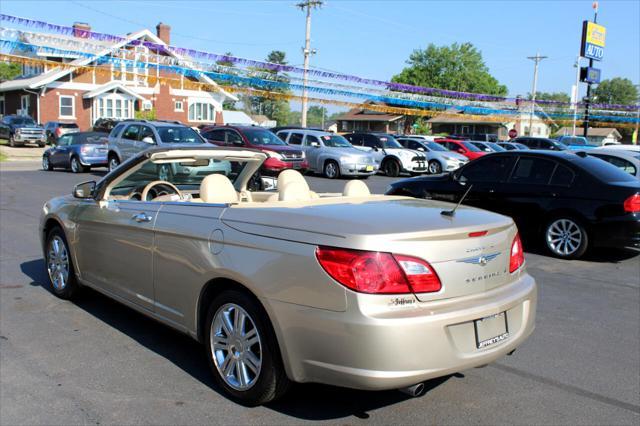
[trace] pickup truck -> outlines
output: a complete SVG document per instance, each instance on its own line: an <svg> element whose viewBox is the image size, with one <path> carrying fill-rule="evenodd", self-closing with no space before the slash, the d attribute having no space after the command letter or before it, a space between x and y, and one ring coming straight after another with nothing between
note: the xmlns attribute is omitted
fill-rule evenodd
<svg viewBox="0 0 640 426"><path fill-rule="evenodd" d="M12 147L24 145L28 143L34 143L41 147L44 147L46 143L46 134L44 128L38 124L29 116L9 115L4 117L0 123L0 139L5 139L9 141L9 145Z"/></svg>
<svg viewBox="0 0 640 426"><path fill-rule="evenodd" d="M577 150L592 149L597 147L597 145L593 145L589 144L587 139L582 136L572 136L566 135L558 137L558 141L562 143L572 150Z"/></svg>

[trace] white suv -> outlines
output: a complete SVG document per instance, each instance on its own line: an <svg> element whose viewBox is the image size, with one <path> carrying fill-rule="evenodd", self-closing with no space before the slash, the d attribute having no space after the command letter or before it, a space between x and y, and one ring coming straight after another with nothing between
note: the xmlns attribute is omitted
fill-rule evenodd
<svg viewBox="0 0 640 426"><path fill-rule="evenodd" d="M380 170L384 172L387 176L396 177L404 172L413 175L423 174L427 172L428 164L426 156L421 152L404 148L392 135L384 133L352 133L343 135L354 147L373 154L376 161L380 166Z"/></svg>

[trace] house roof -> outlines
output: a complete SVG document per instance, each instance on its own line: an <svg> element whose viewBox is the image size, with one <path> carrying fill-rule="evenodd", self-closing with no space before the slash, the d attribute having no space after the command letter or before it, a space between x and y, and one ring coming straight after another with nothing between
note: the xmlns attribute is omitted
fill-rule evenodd
<svg viewBox="0 0 640 426"><path fill-rule="evenodd" d="M61 78L73 72L73 67L55 68L32 78L18 79L0 83L0 92L9 90L30 89L37 89ZM123 39L114 43L107 45L94 56L88 57L82 57L69 62L69 65L76 66L84 66L89 64L98 58L106 55L126 45L135 40L141 39L145 39L159 45L167 46L167 44L148 29L144 29L139 31L129 34ZM237 101L238 98L224 90L210 78L203 74L198 74L199 80L213 86L220 92L230 99ZM179 63L183 66L198 70L193 64L176 53L169 49L164 49L168 54L177 59Z"/></svg>
<svg viewBox="0 0 640 426"><path fill-rule="evenodd" d="M249 115L242 111L229 111L225 110L222 111L224 124L228 124L249 125L255 124L255 122Z"/></svg>
<svg viewBox="0 0 640 426"><path fill-rule="evenodd" d="M589 127L588 132L588 136L596 136L605 138L611 136L612 136L618 140L622 139L622 136L616 128L594 127L596 128ZM562 127L558 132L558 134L563 135L568 135L573 134L573 129L569 127ZM576 127L576 136L584 136L584 129L581 127Z"/></svg>
<svg viewBox="0 0 640 426"><path fill-rule="evenodd" d="M350 110L342 115L335 117L335 121L365 121L386 122L390 122L398 120L404 116L395 114L390 114L364 109L355 108Z"/></svg>
<svg viewBox="0 0 640 426"><path fill-rule="evenodd" d="M101 86L91 91L84 94L82 98L88 99L92 98L101 94L111 91L119 91L141 100L145 100L145 98L125 86L120 82L116 81L112 81Z"/></svg>
<svg viewBox="0 0 640 426"><path fill-rule="evenodd" d="M507 123L505 122L486 120L486 121L468 118L463 114L454 115L448 114L443 114L434 117L428 120L429 123L438 124L488 124L499 125Z"/></svg>

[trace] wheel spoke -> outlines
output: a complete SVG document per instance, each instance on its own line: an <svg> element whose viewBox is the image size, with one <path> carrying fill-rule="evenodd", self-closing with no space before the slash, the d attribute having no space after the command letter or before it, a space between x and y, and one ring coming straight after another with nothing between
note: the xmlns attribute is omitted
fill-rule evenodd
<svg viewBox="0 0 640 426"><path fill-rule="evenodd" d="M257 375L260 364L260 360L250 351L247 351L245 358L245 363L248 368L255 374Z"/></svg>
<svg viewBox="0 0 640 426"><path fill-rule="evenodd" d="M236 365L237 377L237 378L240 385L244 387L248 384L248 376L244 362L240 361L239 359Z"/></svg>
<svg viewBox="0 0 640 426"><path fill-rule="evenodd" d="M238 336L242 336L244 332L246 317L244 313L241 311L237 310L235 311L234 322L234 333Z"/></svg>
<svg viewBox="0 0 640 426"><path fill-rule="evenodd" d="M232 329L233 331L233 325L230 320L227 313L223 313L221 319L221 323L224 330L227 336L231 336L233 334Z"/></svg>

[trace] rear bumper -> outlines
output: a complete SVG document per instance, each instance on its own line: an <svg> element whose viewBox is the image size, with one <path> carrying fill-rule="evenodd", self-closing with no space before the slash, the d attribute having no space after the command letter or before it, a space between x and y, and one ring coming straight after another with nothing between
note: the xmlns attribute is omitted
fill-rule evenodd
<svg viewBox="0 0 640 426"><path fill-rule="evenodd" d="M105 155L99 156L86 156L82 155L79 157L80 163L84 166L107 166L108 164L108 160L106 154Z"/></svg>
<svg viewBox="0 0 640 426"><path fill-rule="evenodd" d="M306 160L300 161L283 161L273 157L269 157L263 164L261 170L267 174L276 174L286 169L293 169L302 171L306 171L308 168L308 163Z"/></svg>
<svg viewBox="0 0 640 426"><path fill-rule="evenodd" d="M534 278L522 272L520 277L513 283L484 293L447 300L412 304L391 311L385 304L372 307L364 302L386 297L359 294L347 291L347 312L335 312L269 300L272 319L277 330L288 374L291 379L298 382L315 382L367 390L379 390L399 388L492 362L512 351L524 342L534 329L537 295ZM506 311L509 337L485 348L477 349L474 320L494 315Z"/></svg>
<svg viewBox="0 0 640 426"><path fill-rule="evenodd" d="M592 234L594 238L594 246L601 247L625 249L640 251L640 213L630 214L616 218L609 218L601 221L592 226Z"/></svg>

